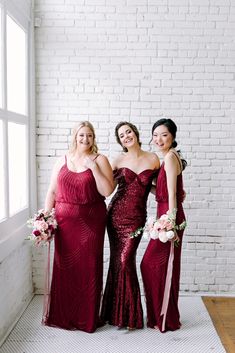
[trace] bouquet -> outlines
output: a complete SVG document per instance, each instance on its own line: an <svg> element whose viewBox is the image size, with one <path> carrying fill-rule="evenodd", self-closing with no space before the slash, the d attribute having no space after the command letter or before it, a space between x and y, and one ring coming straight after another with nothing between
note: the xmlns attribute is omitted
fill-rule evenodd
<svg viewBox="0 0 235 353"><path fill-rule="evenodd" d="M46 211L42 209L39 210L34 216L34 217L28 220L27 223L29 227L33 228L31 235L29 237L30 240L33 240L34 244L37 246L45 245L46 244L52 240L55 234L55 231L57 227L57 222L55 218L55 210L54 208L50 211Z"/></svg>
<svg viewBox="0 0 235 353"><path fill-rule="evenodd" d="M144 227L142 227L138 228L135 232L131 233L131 238L137 237L142 231L143 233L143 237L148 239L150 239L148 238L155 239L159 238L160 241L164 243L168 241L173 239L177 230L180 230L185 229L186 225L186 221L183 221L180 225L176 225L176 210L175 208L171 214L168 210L167 213L162 215L159 219L155 220L151 217L148 219Z"/></svg>

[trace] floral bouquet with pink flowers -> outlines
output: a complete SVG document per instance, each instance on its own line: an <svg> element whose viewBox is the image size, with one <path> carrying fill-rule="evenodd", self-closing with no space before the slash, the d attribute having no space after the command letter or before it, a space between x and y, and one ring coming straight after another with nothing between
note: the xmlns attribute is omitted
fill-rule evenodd
<svg viewBox="0 0 235 353"><path fill-rule="evenodd" d="M186 225L186 221L183 221L180 225L176 225L176 210L175 208L171 214L168 210L167 213L162 215L159 219L155 220L151 218L149 218L146 224L144 231L144 237L148 239L151 238L151 239L155 239L159 238L160 241L164 243L168 241L168 240L172 240L175 236L176 231L179 230L185 229Z"/></svg>
<svg viewBox="0 0 235 353"><path fill-rule="evenodd" d="M33 241L36 246L40 246L46 244L52 240L55 234L55 231L57 227L57 222L55 218L55 208L50 211L46 211L42 209L40 209L34 216L34 217L28 220L27 223L29 227L33 228L31 235L30 234L29 239Z"/></svg>
<svg viewBox="0 0 235 353"><path fill-rule="evenodd" d="M175 236L176 231L179 230L185 229L186 225L186 221L183 221L180 225L176 225L176 210L175 208L171 214L168 210L167 213L162 215L159 219L155 220L152 217L148 218L148 219L144 227L142 227L138 228L135 232L131 233L131 238L137 237L139 234L143 232L143 237L147 239L155 239L159 238L160 241L164 243L168 241L168 240L172 240Z"/></svg>

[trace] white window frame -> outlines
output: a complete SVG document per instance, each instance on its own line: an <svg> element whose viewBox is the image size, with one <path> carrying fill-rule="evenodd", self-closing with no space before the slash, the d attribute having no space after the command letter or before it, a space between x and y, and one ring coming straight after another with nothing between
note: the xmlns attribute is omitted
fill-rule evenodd
<svg viewBox="0 0 235 353"><path fill-rule="evenodd" d="M5 190L9 189L8 176L8 149L7 151L8 139L7 128L8 122L12 122L22 124L26 127L27 141L27 158L28 206L11 217L9 211L9 199L8 194L5 201L6 218L0 222L0 262L14 250L18 246L22 243L29 233L26 221L35 209L37 204L36 189L35 133L35 88L34 65L34 45L33 6L33 1L29 0L0 0L0 4L2 11L2 37L3 47L2 64L3 86L3 108L0 108L0 118L3 122L3 139L4 147L3 151L4 169L6 171L4 180L5 184ZM27 60L28 68L27 72L26 91L27 101L26 114L23 115L8 111L6 108L7 97L6 68L6 17L8 14L13 19L26 31L27 45Z"/></svg>

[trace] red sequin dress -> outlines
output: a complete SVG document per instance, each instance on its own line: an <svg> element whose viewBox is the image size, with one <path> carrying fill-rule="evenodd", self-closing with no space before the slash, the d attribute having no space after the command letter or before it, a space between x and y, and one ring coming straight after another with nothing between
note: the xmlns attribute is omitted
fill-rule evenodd
<svg viewBox="0 0 235 353"><path fill-rule="evenodd" d="M162 333L169 330L173 331L180 328L180 317L178 308L178 304L180 273L181 249L182 244L183 230L181 231L177 231L180 241L178 247L174 246L170 241L163 243L158 239L155 240L151 239L149 243L141 263L141 269L145 292L147 309L147 326L153 328L157 326ZM157 213L157 218L168 211L168 196L166 175L163 161L158 175L156 189ZM176 224L182 223L185 219L185 217L182 205L184 192L183 188L182 173L177 178L177 207ZM169 269L168 262L171 250L171 245L174 256L172 273L169 282L170 287L167 294L166 283L167 274ZM166 303L166 307L165 314L162 313L163 306L163 302Z"/></svg>
<svg viewBox="0 0 235 353"><path fill-rule="evenodd" d="M80 330L88 332L94 332L99 324L99 314L102 289L103 263L103 247L106 219L106 207L103 196L99 194L93 174L89 169L79 173L70 171L66 163L61 169L58 176L58 183L55 208L58 225L57 233L55 237L55 249L53 271L49 304L48 311L44 320L45 325L58 327L71 330Z"/></svg>
<svg viewBox="0 0 235 353"><path fill-rule="evenodd" d="M118 189L110 203L108 210L108 218L107 227L110 245L110 261L108 275L103 300L101 315L102 319L112 325L120 327L143 328L143 316L140 291L136 268L136 253L142 234L132 239L129 234L145 224L146 218L146 205L147 199L151 186L153 178L157 172L149 169L137 174L129 168L121 168L113 172L118 185Z"/></svg>

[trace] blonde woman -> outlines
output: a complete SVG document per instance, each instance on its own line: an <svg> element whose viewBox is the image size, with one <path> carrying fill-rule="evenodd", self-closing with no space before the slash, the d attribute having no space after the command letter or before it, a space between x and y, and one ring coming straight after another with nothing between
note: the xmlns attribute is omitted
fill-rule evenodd
<svg viewBox="0 0 235 353"><path fill-rule="evenodd" d="M106 219L106 212L105 197L112 193L114 186L111 166L105 156L98 153L93 125L89 122L85 121L78 124L73 131L71 146L66 156L58 160L53 170L50 184L45 201L45 210L50 211L54 206L58 226L55 238L55 252L49 304L42 322L46 325L72 330L81 330L87 332L94 332L99 325L99 313L102 288L103 264L103 247Z"/></svg>

